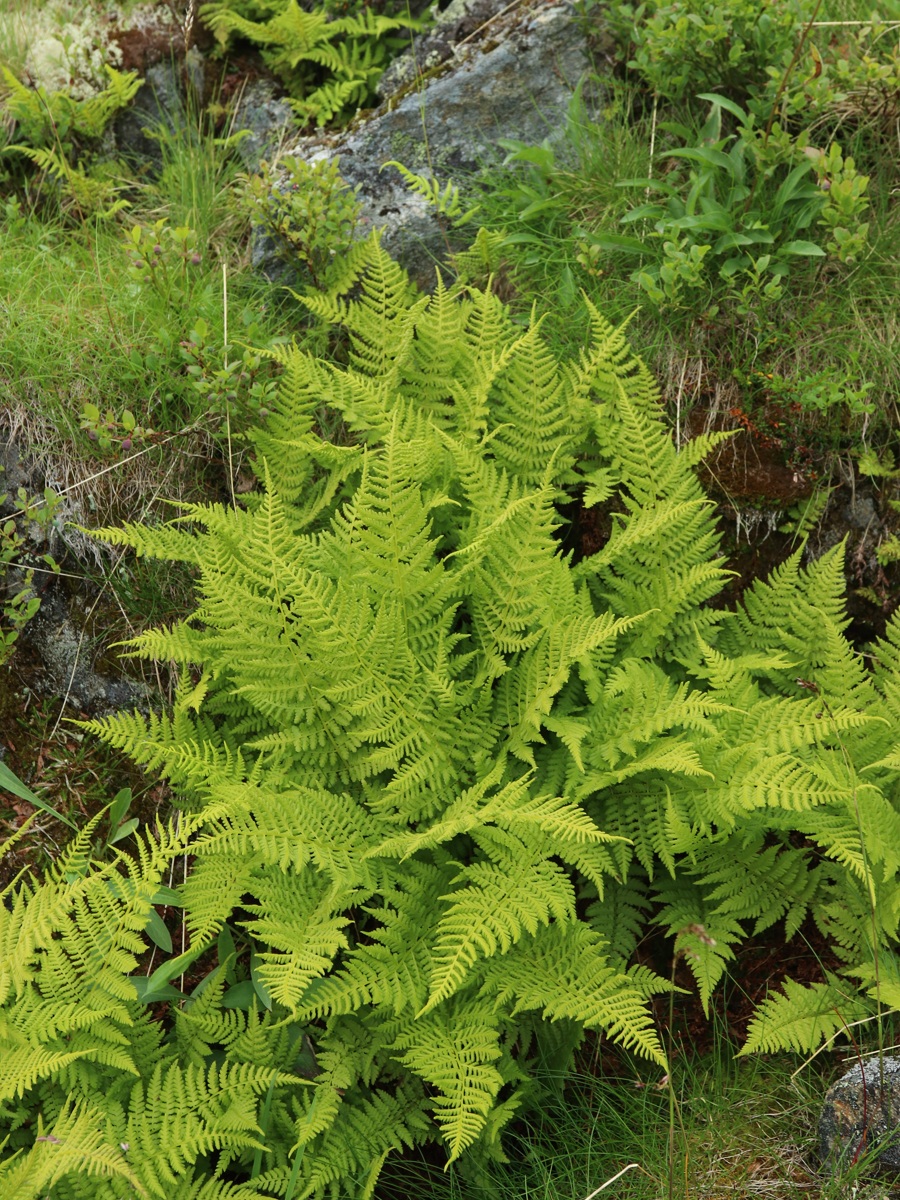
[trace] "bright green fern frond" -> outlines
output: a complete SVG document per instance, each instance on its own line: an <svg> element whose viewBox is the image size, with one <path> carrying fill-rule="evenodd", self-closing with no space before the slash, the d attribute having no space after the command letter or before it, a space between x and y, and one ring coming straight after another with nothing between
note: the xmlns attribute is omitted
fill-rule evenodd
<svg viewBox="0 0 900 1200"><path fill-rule="evenodd" d="M104 1136L105 1113L99 1106L83 1099L71 1098L50 1126L45 1126L39 1113L34 1143L26 1154L0 1162L0 1190L7 1200L37 1200L49 1194L56 1196L62 1194L58 1189L62 1181L73 1176L90 1179L93 1195L104 1198L124 1194L120 1189L126 1187L134 1194L146 1197L148 1193L131 1167L121 1146L108 1144ZM103 1191L103 1180L120 1180L118 1188L109 1192Z"/></svg>
<svg viewBox="0 0 900 1200"><path fill-rule="evenodd" d="M511 476L518 478L528 487L541 487L551 463L554 481L569 482L576 448L586 435L588 426L588 410L574 404L567 378L543 340L540 321L533 316L529 329L509 349L509 364L494 380L489 402L491 450L496 461Z"/></svg>
<svg viewBox="0 0 900 1200"><path fill-rule="evenodd" d="M692 873L701 881L708 902L714 906L714 912L755 921L753 933L758 934L783 918L785 922L785 936L788 940L798 932L816 899L822 875L821 869L812 863L809 851L795 848L785 844L762 845L763 836L749 837L745 834L737 834L724 841L715 843L699 855L697 864Z"/></svg>
<svg viewBox="0 0 900 1200"><path fill-rule="evenodd" d="M458 880L467 884L444 897L450 903L438 926L430 998L422 1012L427 1012L460 989L476 961L505 952L528 933L534 936L540 925L549 923L554 918L564 922L574 913L574 891L568 874L551 861L544 860L523 848L515 858L511 851L504 868L492 863L479 863L461 870Z"/></svg>
<svg viewBox="0 0 900 1200"><path fill-rule="evenodd" d="M735 958L732 945L743 938L744 932L737 918L711 903L701 888L688 878L681 876L675 879L662 879L656 886L657 897L663 906L655 920L666 927L669 935L675 937L675 955L683 956L697 982L704 1010L708 1015L710 996L725 970L727 963Z"/></svg>
<svg viewBox="0 0 900 1200"><path fill-rule="evenodd" d="M636 868L623 883L616 880L608 881L601 899L590 904L586 911L586 918L592 930L603 938L610 965L623 972L642 935L650 906L647 881Z"/></svg>
<svg viewBox="0 0 900 1200"><path fill-rule="evenodd" d="M504 1080L495 1064L500 1057L499 1032L491 1003L471 999L449 1003L417 1020L395 1041L396 1048L405 1052L400 1060L414 1073L438 1091L431 1103L441 1132L450 1150L449 1162L453 1162L468 1147L478 1140Z"/></svg>
<svg viewBox="0 0 900 1200"><path fill-rule="evenodd" d="M339 890L308 871L298 875L269 870L258 871L251 886L257 898L257 903L245 903L244 907L252 916L242 923L261 944L271 948L260 954L260 976L270 994L289 1011L294 1012L309 983L329 970L338 952L349 945L345 931L350 920L343 913L355 898L351 889Z"/></svg>
<svg viewBox="0 0 900 1200"><path fill-rule="evenodd" d="M847 1030L854 1022L874 1013L874 1004L861 1000L850 986L839 982L834 976L829 975L828 982L801 985L788 978L784 981L782 993L771 996L760 1005L750 1025L747 1040L739 1053L745 1056L756 1052L770 1053L787 1050L806 1054L817 1048L821 1043Z"/></svg>
<svg viewBox="0 0 900 1200"><path fill-rule="evenodd" d="M540 930L534 938L521 942L507 955L488 964L485 970L482 992L495 997L497 1004L511 1005L512 1014L531 1009L538 1009L549 1020L576 1020L588 1027L603 1029L606 1034L626 1047L665 1066L666 1060L645 1002L646 992L613 967L607 958L602 940L585 926L553 924ZM666 990L665 981L660 980L656 991Z"/></svg>

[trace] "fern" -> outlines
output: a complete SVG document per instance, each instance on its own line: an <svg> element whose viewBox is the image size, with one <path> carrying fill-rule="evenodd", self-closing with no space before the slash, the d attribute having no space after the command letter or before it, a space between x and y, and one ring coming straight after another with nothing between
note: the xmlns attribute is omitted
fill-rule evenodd
<svg viewBox="0 0 900 1200"><path fill-rule="evenodd" d="M135 72L122 73L107 65L108 86L87 99L76 100L65 91L49 93L42 86L34 90L21 83L7 67L1 67L4 85L2 104L14 125L13 136L21 140L5 146L4 153L17 153L27 158L49 177L58 181L65 207L109 218L129 205L125 199L115 197L121 188L116 176L122 173L121 166L115 165L111 169L104 164L86 165L91 153L91 145L99 140L113 117L131 102L143 82Z"/></svg>
<svg viewBox="0 0 900 1200"><path fill-rule="evenodd" d="M6 985L7 1105L44 1103L52 1121L69 1095L104 1109L112 1146L135 1139L127 1164L146 1189L232 1186L252 1195L371 1194L384 1164L401 1148L436 1141L452 1160L496 1155L504 1126L533 1093L535 1064L566 1061L587 1028L665 1066L646 1000L670 984L628 961L650 913L691 968L705 1006L746 936L781 922L788 936L812 918L870 992L872 961L895 945L900 911L895 725L900 657L893 625L869 673L845 641L838 552L802 571L798 558L749 593L735 615L705 607L725 578L710 509L689 466L704 451L678 455L660 419L657 392L623 336L591 308L591 340L577 360L561 364L547 345L537 313L523 332L496 297L460 282L420 297L373 237L354 259L348 293L304 298L308 310L346 329L346 362L321 361L297 349L276 352L285 367L276 414L255 440L262 491L245 510L192 506L171 525L109 534L141 553L183 557L197 566L197 609L181 624L134 639L131 654L174 659L185 671L171 712L89 722L96 735L165 774L185 799L185 825L106 873L89 867L89 839L72 852L76 883L53 877L47 899L25 882L8 905L6 938L37 938L59 984L44 997L30 948ZM164 861L189 847L195 865L180 891L191 946L138 984L131 977ZM789 989L750 1045L804 1046L839 1031L821 996ZM558 538L564 503L603 493L616 514L607 544L576 564ZM180 975L203 954L219 960L155 1037L138 997L178 1000ZM320 402L342 418L349 446L329 443L315 422ZM186 1134L177 1149L161 1109L163 1089L172 1089ZM847 998L840 1015L871 1010L872 996L828 979ZM172 1167L160 1175L147 1129L169 1145ZM36 1042L25 1046L25 1016L35 1011ZM31 1149L21 1121L11 1151Z"/></svg>
<svg viewBox="0 0 900 1200"><path fill-rule="evenodd" d="M215 0L200 7L200 14L222 47L227 47L233 34L259 45L265 62L282 79L291 94L291 105L299 115L323 125L345 112L352 104L361 109L374 94L374 87L388 61L388 53L393 44L390 35L401 29L419 28L419 23L410 18L396 19L377 14L365 7L359 15L330 19L323 11L307 11L295 0L278 0L263 6L268 20L254 20L240 12L248 6L240 0Z"/></svg>
<svg viewBox="0 0 900 1200"><path fill-rule="evenodd" d="M478 206L463 212L461 200L458 187L450 181L441 189L440 183L436 180L411 171L398 161L391 160L383 164L382 169L393 167L400 173L410 190L415 194L420 195L437 214L449 218L456 228L460 228L471 220L478 210Z"/></svg>
<svg viewBox="0 0 900 1200"><path fill-rule="evenodd" d="M740 1053L769 1052L786 1049L806 1054L822 1042L848 1030L852 1024L873 1012L873 1007L854 996L852 989L832 977L826 982L804 986L786 979L783 993L769 998L762 1003L751 1025L746 1042Z"/></svg>

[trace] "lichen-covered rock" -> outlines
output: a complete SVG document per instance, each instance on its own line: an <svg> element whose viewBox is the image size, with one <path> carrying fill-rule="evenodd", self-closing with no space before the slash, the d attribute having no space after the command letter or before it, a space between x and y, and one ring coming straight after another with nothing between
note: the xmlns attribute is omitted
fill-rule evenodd
<svg viewBox="0 0 900 1200"><path fill-rule="evenodd" d="M384 165L395 159L411 170L447 181L501 156L500 139L537 143L562 130L569 104L588 67L585 36L573 21L573 0L534 1L510 7L499 0L454 0L438 27L414 42L412 57L391 70L381 88L385 101L339 134L299 138L285 150L308 161L338 157L342 176L358 190L363 209L363 232L380 227L384 247L403 264L421 287L434 286L434 264L447 254L446 232L425 201L408 189L397 171Z"/></svg>
<svg viewBox="0 0 900 1200"><path fill-rule="evenodd" d="M123 710L148 709L151 691L145 684L120 674L114 677L97 670L94 658L99 648L85 636L84 622L89 606L85 600L67 599L62 589L52 585L43 596L40 608L23 633L23 641L39 657L43 670L40 690L43 694L64 697L70 708L95 716L105 716Z"/></svg>
<svg viewBox="0 0 900 1200"><path fill-rule="evenodd" d="M823 1165L833 1167L840 1163L845 1165L882 1146L877 1158L878 1166L887 1172L900 1173L900 1058L884 1057L880 1069L877 1058L859 1063L832 1085L827 1092L819 1124L820 1150Z"/></svg>
<svg viewBox="0 0 900 1200"><path fill-rule="evenodd" d="M229 127L229 132L244 134L238 144L238 153L248 171L257 171L263 159L270 160L296 126L296 118L288 101L278 95L279 89L273 80L261 78L249 83L240 93Z"/></svg>
<svg viewBox="0 0 900 1200"><path fill-rule="evenodd" d="M121 50L111 38L109 25L93 7L87 5L79 7L64 0L53 0L46 4L33 6L27 15L28 48L24 63L23 78L35 87L43 87L49 92L64 90L75 100L83 101L95 95L109 85L105 66L120 67L122 59ZM3 25L15 25L16 19L26 16L13 11L4 14ZM16 32L14 28L3 30L15 40Z"/></svg>

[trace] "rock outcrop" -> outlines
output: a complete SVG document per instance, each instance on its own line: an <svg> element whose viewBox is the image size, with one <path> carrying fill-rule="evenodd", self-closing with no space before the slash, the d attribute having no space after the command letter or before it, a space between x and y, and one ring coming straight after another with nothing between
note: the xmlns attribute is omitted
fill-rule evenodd
<svg viewBox="0 0 900 1200"><path fill-rule="evenodd" d="M884 1057L880 1067L877 1059L867 1059L859 1063L832 1085L827 1092L819 1124L820 1152L824 1167L847 1166L872 1152L877 1154L877 1165L886 1173L900 1173L900 1058Z"/></svg>
<svg viewBox="0 0 900 1200"><path fill-rule="evenodd" d="M434 282L434 266L447 252L446 231L424 199L408 189L398 171L384 165L394 159L413 171L444 181L461 178L502 157L501 139L534 143L561 137L567 110L589 67L586 38L573 19L572 0L524 0L511 4L498 0L454 0L432 29L415 39L410 51L391 66L380 83L381 105L336 134L320 134L287 141L283 150L311 162L338 157L342 176L359 191L364 229L381 228L384 247L404 266L419 285L430 290ZM275 264L259 254L257 263L263 271Z"/></svg>

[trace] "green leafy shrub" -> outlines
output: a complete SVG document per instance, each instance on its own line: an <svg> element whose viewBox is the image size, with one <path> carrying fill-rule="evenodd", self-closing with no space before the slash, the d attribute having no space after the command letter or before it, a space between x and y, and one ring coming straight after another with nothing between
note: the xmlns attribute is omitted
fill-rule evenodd
<svg viewBox="0 0 900 1200"><path fill-rule="evenodd" d="M416 28L420 24L406 17L400 19L378 14L366 6L355 15L335 17L323 10L307 11L295 0L277 0L264 4L239 0L215 0L200 7L200 15L224 48L235 35L257 43L268 66L281 78L291 95L291 105L304 122L314 121L320 126L351 110L363 107L374 97L374 87L389 59L396 30Z"/></svg>
<svg viewBox="0 0 900 1200"><path fill-rule="evenodd" d="M264 162L258 173L243 178L242 201L256 225L273 240L286 260L305 269L314 288L327 290L339 280L343 259L353 242L360 218L360 205L357 198L357 189L352 189L340 175L338 160L322 161L311 164L292 156L285 156L271 166Z"/></svg>
<svg viewBox="0 0 900 1200"><path fill-rule="evenodd" d="M705 1006L744 937L782 922L789 937L811 917L840 953L858 987L836 975L764 1005L749 1046L808 1046L892 998L898 920L900 617L871 651L872 671L844 638L841 546L802 571L799 550L731 614L705 606L725 581L711 510L691 470L721 434L676 450L660 417L653 382L623 340L588 303L592 336L577 360L559 362L535 318L524 331L494 295L463 285L423 298L373 240L356 251L353 298L308 296L306 307L349 335L342 366L288 346L273 352L285 369L271 420L253 434L262 491L242 509L190 504L171 525L103 531L107 540L198 570L198 608L185 622L136 638L132 653L175 660L184 670L173 712L90 722L96 734L172 780L188 809L179 826L139 840L137 857L92 867L82 837L43 883L18 881L0 910L7 968L0 1039L0 1111L12 1138L0 1178L53 1190L53 1200L81 1200L88 1173L95 1200L117 1199L127 1185L178 1198L370 1196L386 1159L408 1146L436 1140L460 1163L499 1153L503 1126L535 1097L537 1063L563 1072L586 1028L595 1028L663 1065L645 998L668 985L631 959L649 918L664 928L693 973ZM147 975L136 970L155 904L183 904L191 946ZM609 537L597 553L576 561L560 542L560 506L576 498L609 511ZM173 981L203 960L202 978L161 1024L144 1007L183 999ZM169 861L189 850L195 865L174 896L161 885ZM348 436L340 445L321 436L323 408L339 415Z"/></svg>
<svg viewBox="0 0 900 1200"><path fill-rule="evenodd" d="M265 402L274 385L271 362L261 352L283 340L267 335L261 324L260 306L246 305L239 310L240 343L228 339L223 310L227 296L222 290L228 277L212 275L202 269L204 261L197 232L187 225L172 226L165 217L151 223L133 225L123 237L133 289L146 295L152 337L149 345L131 350L128 364L137 371L148 370L162 375L168 362L170 373L167 379L169 407L177 398L182 401L182 411L170 414L181 420L206 418L215 433L222 420L235 418L235 430L265 414ZM129 452L135 442L148 442L158 436L146 418L139 422L131 410L113 411L88 402L82 406L81 426L98 449L107 452L114 448Z"/></svg>
<svg viewBox="0 0 900 1200"><path fill-rule="evenodd" d="M650 241L601 234L592 239L603 249L618 250L652 259L633 276L657 306L695 308L708 305L724 283L724 294L745 317L783 297L785 281L797 259L826 256L826 250L841 261L851 262L865 245L868 226L858 220L865 209L867 178L858 174L852 159L844 160L839 146L807 155L807 138L783 139L777 129L775 144L754 128L753 118L733 102L711 94L702 96L713 103L711 113L694 145L663 152L664 158L685 160L692 165L686 183L673 183L665 179L630 181L661 197L637 206L623 218L623 223L653 221ZM723 107L742 122L738 133L722 137L721 114ZM817 224L832 231L825 248L805 236ZM683 126L669 126L684 137L689 133Z"/></svg>
<svg viewBox="0 0 900 1200"><path fill-rule="evenodd" d="M770 71L782 73L790 59L810 10L809 0L791 0L776 4L747 0L673 0L669 4L653 0L639 5L613 3L607 19L629 58L628 66L638 71L653 91L672 101L706 91L719 89L739 100L766 87Z"/></svg>
<svg viewBox="0 0 900 1200"><path fill-rule="evenodd" d="M842 262L853 264L865 248L869 224L860 220L870 204L866 196L869 179L857 171L853 158L844 158L839 144L831 144L828 149L814 156L820 190L826 191L827 200L822 209L818 224L829 231L830 239L826 244L827 251Z"/></svg>
<svg viewBox="0 0 900 1200"><path fill-rule="evenodd" d="M777 103L777 113L782 123L801 121L816 125L853 126L888 138L900 112L900 50L888 35L891 26L881 23L876 13L872 13L869 20L844 26L839 39L827 36L812 44L802 69L794 72L782 87L783 71L769 67L770 79L761 105L768 105L767 112Z"/></svg>

